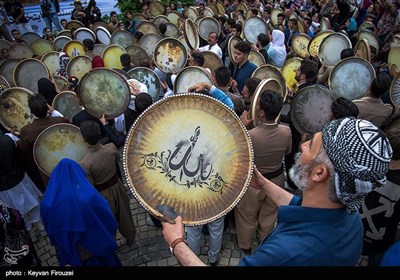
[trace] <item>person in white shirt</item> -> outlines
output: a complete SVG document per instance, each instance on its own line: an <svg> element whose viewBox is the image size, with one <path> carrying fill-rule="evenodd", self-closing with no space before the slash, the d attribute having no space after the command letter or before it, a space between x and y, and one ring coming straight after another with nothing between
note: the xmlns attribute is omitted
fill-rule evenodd
<svg viewBox="0 0 400 280"><path fill-rule="evenodd" d="M222 51L218 44L218 34L217 34L214 32L210 32L208 38L207 43L208 41L208 45L198 48L200 49L194 50L193 49L192 53L204 52L205 51L210 51L214 53L222 60Z"/></svg>

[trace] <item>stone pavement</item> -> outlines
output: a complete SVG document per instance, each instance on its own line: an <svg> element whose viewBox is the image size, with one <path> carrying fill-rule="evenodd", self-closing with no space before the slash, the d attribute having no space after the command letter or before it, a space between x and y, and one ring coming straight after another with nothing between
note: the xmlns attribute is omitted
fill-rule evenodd
<svg viewBox="0 0 400 280"><path fill-rule="evenodd" d="M131 191L127 190L130 197L130 205L133 218L137 233L135 242L131 245L127 245L124 237L117 233L117 242L119 246L117 252L123 266L180 266L176 259L170 252L168 246L163 237L162 233L162 229L147 224L146 219L150 216L147 212L137 201L133 196ZM51 246L46 233L43 229L42 225L39 223L32 228L30 232L38 254L41 260L43 266L59 266L55 248ZM236 242L236 234L233 222L232 220L229 228L226 229L223 239L223 243L218 265L223 266L236 266L243 255ZM200 258L206 263L208 263L207 251L208 247L208 238L203 235L201 242L201 253Z"/></svg>
<svg viewBox="0 0 400 280"><path fill-rule="evenodd" d="M126 239L117 232L117 240L118 246L117 253L121 261L123 266L130 267L134 266L149 267L157 267L180 266L176 259L170 252L168 246L163 238L162 229L147 224L146 219L150 216L147 212L138 202L133 196L132 192L126 187L131 203L130 207L137 233L134 244L130 245L126 244ZM237 245L236 238L236 233L232 216L229 227L224 232L222 248L217 266L236 266L244 255ZM38 254L41 260L42 266L59 266L55 249L50 243L41 223L37 223L30 232ZM201 242L201 253L200 257L204 263L209 264L207 255L208 243L208 237L203 235ZM366 266L367 262L367 258L361 257L357 266ZM256 240L253 244L253 251L257 244Z"/></svg>

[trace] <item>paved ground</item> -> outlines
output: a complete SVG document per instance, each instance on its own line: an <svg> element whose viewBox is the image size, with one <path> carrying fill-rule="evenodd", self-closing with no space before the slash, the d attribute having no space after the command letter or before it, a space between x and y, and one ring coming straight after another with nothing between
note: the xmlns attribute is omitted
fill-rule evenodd
<svg viewBox="0 0 400 280"><path fill-rule="evenodd" d="M131 210L137 233L135 244L127 245L125 239L118 232L117 239L119 247L117 252L123 266L179 266L176 258L172 256L163 237L161 229L151 226L146 223L146 219L149 217L146 210L141 206L129 191L131 199ZM36 247L37 252L42 262L42 266L59 266L56 254L55 248L51 246L48 239L45 231L41 229L41 224L36 224L31 231L31 235ZM225 231L223 241L222 250L219 260L219 265L224 266L233 266L237 265L242 256L241 250L237 247L234 226L232 221L231 226ZM203 236L202 241L201 259L208 264L207 249L208 249L207 238Z"/></svg>
<svg viewBox="0 0 400 280"><path fill-rule="evenodd" d="M118 232L117 239L119 247L117 253L123 265L128 267L133 266L147 266L156 267L179 266L179 264L174 256L172 256L163 237L161 229L151 226L146 223L146 219L149 217L146 210L139 204L130 191L128 191L131 198L131 210L137 233L136 242L131 245L127 245L125 239ZM234 223L232 218L229 226L224 233L222 248L218 264L220 266L236 266L244 255L237 245ZM36 224L31 231L31 235L43 266L59 266L56 254L55 248L51 246L46 234L41 224ZM203 235L201 243L202 248L200 257L204 262L208 264L207 250L208 248L208 237ZM358 265L365 266L367 262L367 258L361 258ZM253 249L257 246L256 241L253 245Z"/></svg>

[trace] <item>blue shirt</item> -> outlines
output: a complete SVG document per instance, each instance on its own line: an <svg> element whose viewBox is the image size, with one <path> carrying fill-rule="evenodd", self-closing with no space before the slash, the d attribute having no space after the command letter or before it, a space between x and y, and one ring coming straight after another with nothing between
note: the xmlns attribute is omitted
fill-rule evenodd
<svg viewBox="0 0 400 280"><path fill-rule="evenodd" d="M223 91L214 86L213 85L209 91L210 95L220 101L226 105L233 110L234 109L234 105L230 97Z"/></svg>
<svg viewBox="0 0 400 280"><path fill-rule="evenodd" d="M346 208L332 209L313 208L294 205L299 202L299 198L295 196L289 205L278 207L278 223L275 229L262 243L256 250L252 256L244 257L238 265L243 266L354 266L357 262L362 251L363 233L363 228L359 212L351 215L347 213Z"/></svg>
<svg viewBox="0 0 400 280"><path fill-rule="evenodd" d="M248 78L250 78L252 74L257 67L256 65L249 61L246 61L240 68L236 63L234 66L232 73L233 73L232 77L236 80L237 84L238 90L240 93L243 89L245 80Z"/></svg>

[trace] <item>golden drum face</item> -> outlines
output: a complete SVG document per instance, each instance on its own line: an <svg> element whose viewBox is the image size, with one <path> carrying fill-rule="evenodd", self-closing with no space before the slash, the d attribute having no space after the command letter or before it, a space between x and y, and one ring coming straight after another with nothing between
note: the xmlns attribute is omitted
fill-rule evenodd
<svg viewBox="0 0 400 280"><path fill-rule="evenodd" d="M164 205L172 207L178 215L182 216L185 225L201 225L222 217L236 205L244 194L251 179L253 164L253 153L250 139L245 128L233 111L220 102L208 96L197 94L180 94L166 98L154 104L139 117L129 132L124 149L123 157L125 178L132 191L143 207L157 217L163 216L158 210Z"/></svg>

